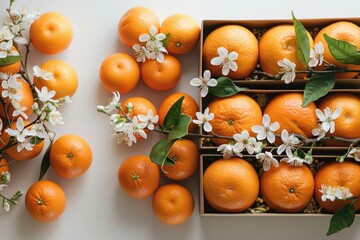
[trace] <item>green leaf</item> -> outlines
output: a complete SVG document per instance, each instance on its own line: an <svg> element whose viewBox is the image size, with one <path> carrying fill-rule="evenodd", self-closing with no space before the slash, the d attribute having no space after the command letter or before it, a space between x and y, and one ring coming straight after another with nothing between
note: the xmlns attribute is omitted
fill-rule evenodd
<svg viewBox="0 0 360 240"><path fill-rule="evenodd" d="M328 45L328 47L332 56L340 62L344 64L360 64L360 55L357 50L357 47L354 45L342 40L338 40L331 37L324 33L324 37Z"/></svg>
<svg viewBox="0 0 360 240"><path fill-rule="evenodd" d="M337 233L346 228L351 226L353 223L355 218L355 214L354 201L350 203L343 206L339 211L335 213L331 219L330 224L328 231L326 235L329 236L333 234Z"/></svg>
<svg viewBox="0 0 360 240"><path fill-rule="evenodd" d="M52 147L53 141L51 141L50 144L47 149L43 157L41 165L40 170L39 178L38 179L39 181L43 179L43 178L50 166L50 152Z"/></svg>
<svg viewBox="0 0 360 240"><path fill-rule="evenodd" d="M187 135L188 133L188 127L192 120L193 119L189 116L184 114L182 114L178 120L177 124L174 127L169 134L168 139L173 140L179 139Z"/></svg>
<svg viewBox="0 0 360 240"><path fill-rule="evenodd" d="M310 45L309 38L307 32L305 28L300 21L298 21L292 12L293 23L295 31L296 37L296 42L297 54L302 63L306 65L309 61L310 53Z"/></svg>
<svg viewBox="0 0 360 240"><path fill-rule="evenodd" d="M178 121L180 117L181 113L182 104L184 97L183 95L182 97L177 100L170 108L167 114L164 119L164 127L163 125L164 130L170 131L176 124Z"/></svg>
<svg viewBox="0 0 360 240"><path fill-rule="evenodd" d="M322 74L313 74L307 82L305 87L303 100L302 107L307 107L311 102L315 101L321 97L326 95L330 90L332 90L335 85L336 80L335 73L326 73Z"/></svg>
<svg viewBox="0 0 360 240"><path fill-rule="evenodd" d="M164 47L166 48L169 42L171 34L169 33L167 33L165 39L162 40L163 46Z"/></svg>
<svg viewBox="0 0 360 240"><path fill-rule="evenodd" d="M247 89L247 88L240 87L236 86L230 78L224 77L219 77L217 80L218 84L214 87L209 87L209 92L213 94L214 96L219 97L226 97L234 95L237 93Z"/></svg>
<svg viewBox="0 0 360 240"><path fill-rule="evenodd" d="M165 139L167 140L161 140L154 145L149 156L152 162L156 163L160 165L168 164L170 161L173 165L173 162L169 159L167 157L175 140Z"/></svg>
<svg viewBox="0 0 360 240"><path fill-rule="evenodd" d="M301 149L297 149L295 153L296 153L296 155L302 159L305 159L306 153Z"/></svg>
<svg viewBox="0 0 360 240"><path fill-rule="evenodd" d="M0 58L0 67L7 66L13 64L22 60L24 58L20 55L16 56L8 56L5 58Z"/></svg>
<svg viewBox="0 0 360 240"><path fill-rule="evenodd" d="M34 137L32 137L30 141L32 145L33 144L36 145L42 142L44 139L40 138L36 136Z"/></svg>

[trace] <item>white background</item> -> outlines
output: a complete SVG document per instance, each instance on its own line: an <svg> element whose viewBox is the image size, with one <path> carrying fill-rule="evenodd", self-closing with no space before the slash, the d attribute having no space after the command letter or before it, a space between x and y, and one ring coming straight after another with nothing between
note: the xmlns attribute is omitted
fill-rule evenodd
<svg viewBox="0 0 360 240"><path fill-rule="evenodd" d="M66 15L72 22L75 34L71 46L60 54L47 56L31 51L30 65L39 65L50 59L61 59L73 65L79 76L79 88L73 99L73 104L63 108L65 125L55 129L59 136L66 133L77 134L85 138L93 148L93 164L87 173L78 179L68 180L58 178L50 168L45 178L55 181L63 187L67 196L67 204L65 212L57 221L50 223L40 223L32 220L26 211L23 198L8 214L0 209L0 239L125 239L208 239L348 239L360 239L359 219L357 217L352 227L332 237L325 237L330 218L326 217L219 217L200 217L198 213L198 174L182 183L194 192L195 208L193 215L186 223L178 226L169 226L162 223L153 214L151 206L151 198L144 200L135 200L128 197L121 191L117 178L117 171L122 161L128 157L137 154L149 154L150 148L160 137L153 133L148 140L138 144L130 149L122 145L117 145L111 136L111 129L105 116L96 112L96 106L107 102L111 95L104 90L100 84L98 71L101 63L106 56L119 51L132 52L118 42L117 25L120 18L132 6L147 6L154 10L161 20L174 13L187 13L197 19L199 23L205 19L290 19L292 9L298 18L359 17L360 2L355 0L330 0L324 1L304 0L300 1L264 0L243 1L231 0L172 1L158 0L26 0L17 0L16 6L25 5L43 12L55 11ZM183 68L183 73L180 84L169 92L155 92L141 82L133 92L121 95L122 101L131 96L141 96L149 98L158 107L162 99L173 92L184 91L198 98L197 90L189 86L189 81L197 75L198 48L189 54L180 58ZM25 162L15 162L12 166L12 182L3 192L10 194L20 189L25 192L38 176L41 158ZM0 0L0 16L2 21L9 0Z"/></svg>

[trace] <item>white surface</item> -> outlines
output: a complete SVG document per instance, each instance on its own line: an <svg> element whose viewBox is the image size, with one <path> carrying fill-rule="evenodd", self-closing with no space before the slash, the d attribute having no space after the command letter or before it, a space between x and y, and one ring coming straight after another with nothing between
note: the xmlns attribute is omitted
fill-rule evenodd
<svg viewBox="0 0 360 240"><path fill-rule="evenodd" d="M329 238L325 237L330 217L313 218L309 217L252 217L248 218L216 217L200 217L198 213L198 183L197 174L183 184L191 189L194 194L196 205L193 216L181 226L168 226L157 220L151 209L151 198L144 200L134 200L126 196L120 189L117 178L118 167L124 159L135 154L149 154L150 144L154 144L160 137L153 133L149 140L141 143L130 149L122 145L117 145L110 136L111 130L106 117L96 112L96 105L105 103L111 96L99 84L98 70L103 59L110 54L119 51L131 52L119 43L117 35L117 26L119 18L132 6L148 6L156 12L161 20L174 13L182 12L194 16L199 22L204 19L290 19L292 9L298 18L359 17L360 2L355 0L329 1L304 0L300 1L265 0L259 1L213 0L189 1L141 0L54 0L50 1L40 0L17 0L16 6L21 6L24 2L28 7L36 8L41 12L55 11L65 14L72 22L75 33L71 46L61 54L50 56L45 56L32 51L30 65L41 63L49 59L62 59L72 64L77 71L80 79L78 91L73 99L73 104L64 108L65 125L56 129L58 136L67 133L79 134L89 141L93 150L93 163L89 171L83 176L77 179L69 180L59 179L51 169L45 178L55 181L63 187L67 196L67 204L65 212L55 223L40 223L32 220L26 211L23 200L9 213L0 212L0 239L58 239L154 239L158 240L167 239L279 239L360 239L359 219L357 218L351 228ZM188 81L197 75L198 48L194 52L180 58L183 65L183 73L180 85L168 92L156 92L140 83L134 92L120 96L123 100L131 96L139 95L150 98L157 107L165 96L175 91L185 91L197 97L197 91L189 86ZM11 166L13 179L9 187L4 191L10 194L18 189L25 191L38 177L40 159L26 162L17 162ZM0 17L2 21L9 0L0 0Z"/></svg>

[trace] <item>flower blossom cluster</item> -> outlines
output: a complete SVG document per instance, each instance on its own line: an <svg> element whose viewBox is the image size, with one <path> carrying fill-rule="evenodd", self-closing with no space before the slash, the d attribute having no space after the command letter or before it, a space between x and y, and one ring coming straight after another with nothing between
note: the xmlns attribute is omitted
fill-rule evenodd
<svg viewBox="0 0 360 240"><path fill-rule="evenodd" d="M55 100L56 91L50 90L45 86L40 89L37 88L28 73L26 61L24 61L19 74L0 73L0 77L2 106L4 108L6 116L0 122L0 132L5 131L11 138L0 151L2 156L6 155L6 150L10 147L16 146L16 151L32 151L35 145L46 139L53 141L55 136L54 132L51 131L48 125L52 126L64 124L62 115L58 108L65 103L71 103L70 97L66 96ZM5 22L4 26L0 29L0 60L15 56L20 56L19 61L23 61L21 58L21 45L29 46L30 42L24 37L22 32L28 28L40 15L39 13L34 13L25 8L19 11L12 8L11 2L8 12L10 17ZM42 69L38 66L33 66L33 76L46 81L53 80L54 76L53 72L48 72ZM34 102L30 109L22 105L23 95L23 88L29 85L32 90ZM17 199L23 194L19 190L13 197L8 198L0 194L3 201L2 206L5 211L9 211L11 204L17 204ZM10 182L10 173L4 171L0 176L0 191ZM6 124L2 123L6 120ZM4 126L9 126L4 129Z"/></svg>
<svg viewBox="0 0 360 240"><path fill-rule="evenodd" d="M148 59L155 59L159 62L162 63L164 60L164 53L168 53L162 41L166 39L166 35L162 33L157 33L157 29L154 25L150 25L149 33L145 33L141 35L140 34L139 40L141 43L145 43L145 47L144 45L136 44L133 45L133 49L135 53L135 57L137 62L144 62Z"/></svg>
<svg viewBox="0 0 360 240"><path fill-rule="evenodd" d="M345 200L351 198L353 195L349 190L348 188L342 186L336 187L329 186L325 185L321 185L320 193L322 193L321 200L324 201L328 200L333 201L337 199L338 200Z"/></svg>
<svg viewBox="0 0 360 240"><path fill-rule="evenodd" d="M129 147L133 145L132 144L137 142L137 135L145 139L147 138L147 134L144 130L154 130L155 124L157 124L159 117L153 113L151 109L147 112L147 115L139 114L131 117L131 113L134 106L133 106L131 102L125 106L126 110L125 112L120 102L120 92L113 92L113 97L110 102L106 106L100 105L97 106L97 111L108 115L110 119L110 123L113 127L114 135L117 139L117 143L126 143Z"/></svg>

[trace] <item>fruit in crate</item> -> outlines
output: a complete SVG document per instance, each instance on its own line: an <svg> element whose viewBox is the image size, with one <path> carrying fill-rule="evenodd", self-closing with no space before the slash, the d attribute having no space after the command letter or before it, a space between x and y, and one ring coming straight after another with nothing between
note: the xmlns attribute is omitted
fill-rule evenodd
<svg viewBox="0 0 360 240"><path fill-rule="evenodd" d="M281 25L275 26L267 30L262 36L259 43L259 57L260 65L263 71L271 74L275 75L281 72L281 68L277 63L285 58L296 64L296 71L302 71L306 70L306 66L302 63L297 54L295 29L293 25ZM307 32L310 44L310 48L313 48L314 44L311 35ZM296 78L302 78L306 76L305 74L298 74Z"/></svg>
<svg viewBox="0 0 360 240"><path fill-rule="evenodd" d="M219 159L209 165L204 172L203 183L204 194L207 201L214 209L223 212L241 212L247 209L254 203L258 196L259 190L259 181L257 173L251 164L244 160L239 158L230 158L228 159Z"/></svg>
<svg viewBox="0 0 360 240"><path fill-rule="evenodd" d="M315 43L322 42L324 46L324 60L341 68L347 68L351 69L360 70L360 65L349 64L345 64L341 63L333 57L327 44L324 35L325 33L329 36L338 40L342 40L354 45L358 49L360 49L360 27L350 22L344 21L340 21L329 25L320 30L316 36L314 40ZM349 72L345 73L336 73L336 77L340 79L349 79L354 77L359 74L355 72Z"/></svg>
<svg viewBox="0 0 360 240"><path fill-rule="evenodd" d="M238 67L236 71L230 71L227 76L232 79L243 79L251 74L255 68L258 62L258 57L259 53L258 42L256 38L252 32L246 28L239 25L227 25L218 28L211 32L206 38L203 45L203 58L204 64L206 69L210 70L213 76L217 77L222 76L222 67L213 65L211 62L212 59L219 56L218 48L221 47L225 48L229 53L236 52L238 56L234 61Z"/></svg>

